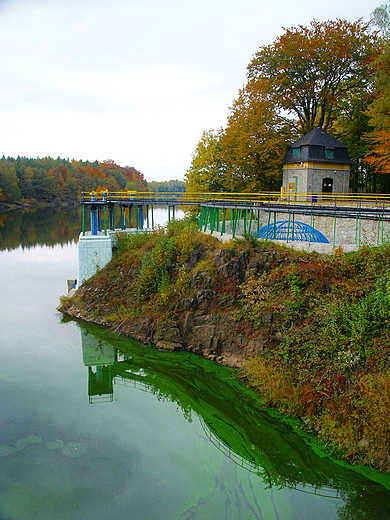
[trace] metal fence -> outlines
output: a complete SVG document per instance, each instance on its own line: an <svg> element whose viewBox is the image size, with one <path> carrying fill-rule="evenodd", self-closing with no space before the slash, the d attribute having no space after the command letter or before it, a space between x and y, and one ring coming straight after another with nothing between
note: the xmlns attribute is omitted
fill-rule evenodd
<svg viewBox="0 0 390 520"><path fill-rule="evenodd" d="M269 203L278 203L282 205L294 205L360 207L372 207L390 209L390 194L322 193L313 193L299 192L291 194L284 194L280 192L234 193L219 192L215 193L175 192L147 192L125 191L112 192L108 191L101 191L97 192L81 192L81 204L104 204L108 203L170 205L209 205L225 207L234 206L256 206Z"/></svg>

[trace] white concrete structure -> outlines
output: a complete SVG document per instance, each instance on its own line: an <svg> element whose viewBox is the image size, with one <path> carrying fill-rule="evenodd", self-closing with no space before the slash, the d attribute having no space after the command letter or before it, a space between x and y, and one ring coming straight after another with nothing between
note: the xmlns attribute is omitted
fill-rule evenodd
<svg viewBox="0 0 390 520"><path fill-rule="evenodd" d="M78 274L77 285L79 286L86 280L95 274L99 270L103 268L112 258L112 240L110 235L95 235L87 234L83 235L81 232L79 239L78 246Z"/></svg>
<svg viewBox="0 0 390 520"><path fill-rule="evenodd" d="M129 228L125 229L107 230L107 236L100 232L96 235L92 235L89 231L84 235L81 233L79 237L78 248L78 271L77 288L86 280L95 274L112 260L112 250L116 243L117 235L124 233L130 234L133 233L148 233L152 231L150 228L140 229Z"/></svg>

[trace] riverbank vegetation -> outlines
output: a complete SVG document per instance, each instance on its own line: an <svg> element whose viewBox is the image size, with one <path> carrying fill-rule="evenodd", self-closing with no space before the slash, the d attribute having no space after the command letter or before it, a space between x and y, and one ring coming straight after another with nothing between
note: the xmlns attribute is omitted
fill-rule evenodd
<svg viewBox="0 0 390 520"><path fill-rule="evenodd" d="M388 420L390 396L390 246L363 248L357 252L345 254L340 248L332 255L299 252L271 243L248 238L232 241L224 245L212 236L200 233L192 223L178 221L154 232L119 236L116 251L110 264L82 285L75 297L62 299L62 310L74 316L106 325L119 333L131 335L145 342L152 342L162 349L184 348L220 362L239 367L242 377L257 390L263 403L285 414L302 419L302 427L315 431L332 453L353 463L365 464L390 472L390 428Z"/></svg>

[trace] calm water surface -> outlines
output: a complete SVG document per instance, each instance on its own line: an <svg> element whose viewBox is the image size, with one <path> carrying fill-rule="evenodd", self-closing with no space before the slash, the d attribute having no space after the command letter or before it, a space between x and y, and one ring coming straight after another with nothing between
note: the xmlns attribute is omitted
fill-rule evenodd
<svg viewBox="0 0 390 520"><path fill-rule="evenodd" d="M77 246L75 242L80 226L79 211L46 211L0 215L1 363L0 392L0 520L91 520L102 519L161 520L247 520L251 519L274 520L379 520L390 519L390 481L373 471L371 479L314 451L307 440L297 434L294 424L284 423L261 408L252 393L241 386L231 370L186 353L162 353L127 339L114 336L102 328L64 320L55 309L66 288L66 278L73 278L77 270Z"/></svg>

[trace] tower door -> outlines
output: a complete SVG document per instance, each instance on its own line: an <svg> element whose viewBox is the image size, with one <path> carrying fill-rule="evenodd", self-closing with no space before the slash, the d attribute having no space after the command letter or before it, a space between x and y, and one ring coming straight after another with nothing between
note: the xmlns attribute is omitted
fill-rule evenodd
<svg viewBox="0 0 390 520"><path fill-rule="evenodd" d="M333 191L333 179L329 178L324 178L322 184L322 193L332 193Z"/></svg>

